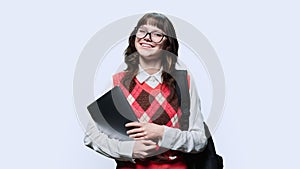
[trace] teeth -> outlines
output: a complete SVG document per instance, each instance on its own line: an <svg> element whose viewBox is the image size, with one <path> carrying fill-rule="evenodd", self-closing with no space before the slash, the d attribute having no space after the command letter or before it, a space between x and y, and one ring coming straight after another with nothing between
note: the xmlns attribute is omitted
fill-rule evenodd
<svg viewBox="0 0 300 169"><path fill-rule="evenodd" d="M147 44L142 44L143 47L151 47L151 45Z"/></svg>

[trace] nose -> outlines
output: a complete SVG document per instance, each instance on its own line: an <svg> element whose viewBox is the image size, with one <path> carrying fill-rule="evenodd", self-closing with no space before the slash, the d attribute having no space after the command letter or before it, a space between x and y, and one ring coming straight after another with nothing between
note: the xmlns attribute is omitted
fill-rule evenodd
<svg viewBox="0 0 300 169"><path fill-rule="evenodd" d="M143 39L150 41L151 41L151 33L148 32Z"/></svg>

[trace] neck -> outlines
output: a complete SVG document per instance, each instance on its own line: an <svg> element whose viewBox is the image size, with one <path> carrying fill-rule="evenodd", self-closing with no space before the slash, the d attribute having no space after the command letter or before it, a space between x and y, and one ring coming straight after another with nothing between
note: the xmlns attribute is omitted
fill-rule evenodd
<svg viewBox="0 0 300 169"><path fill-rule="evenodd" d="M140 64L143 69L149 74L150 74L150 75L155 73L159 71L161 67L161 61L160 59L156 60L149 60L151 61L147 60L149 61L141 59L140 60Z"/></svg>

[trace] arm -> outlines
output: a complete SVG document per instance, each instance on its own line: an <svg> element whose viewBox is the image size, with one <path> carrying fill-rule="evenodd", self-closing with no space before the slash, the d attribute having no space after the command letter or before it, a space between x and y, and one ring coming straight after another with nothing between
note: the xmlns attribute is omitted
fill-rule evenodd
<svg viewBox="0 0 300 169"><path fill-rule="evenodd" d="M84 139L84 144L99 153L105 156L123 161L132 161L132 152L134 144L135 141L121 141L114 139L109 138L107 135L102 132L97 128L95 123L91 117L89 115L89 120L88 124L86 128L86 131ZM106 85L106 90L102 91L102 95L108 91L112 88L113 88L113 84L112 81L108 81L110 82Z"/></svg>
<svg viewBox="0 0 300 169"><path fill-rule="evenodd" d="M84 144L99 153L108 157L116 159L123 161L132 161L132 152L135 141L117 141L119 140L109 138L107 135L98 130L98 129L92 120L91 119L87 127L86 135L84 139Z"/></svg>
<svg viewBox="0 0 300 169"><path fill-rule="evenodd" d="M190 87L189 91L190 95L190 109L189 126L188 131L181 131L180 129L164 126L164 132L162 138L159 142L159 146L170 149L174 150L178 150L184 152L198 152L202 150L205 146L207 142L204 129L203 118L200 107L200 101L199 97L197 93L196 87L193 80L191 76L190 77Z"/></svg>

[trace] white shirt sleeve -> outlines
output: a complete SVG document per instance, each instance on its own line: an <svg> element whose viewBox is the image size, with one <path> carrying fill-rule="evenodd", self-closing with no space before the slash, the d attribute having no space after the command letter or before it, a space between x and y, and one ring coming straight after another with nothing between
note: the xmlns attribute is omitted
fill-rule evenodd
<svg viewBox="0 0 300 169"><path fill-rule="evenodd" d="M203 117L201 112L200 101L194 82L191 75L190 76L190 87L189 91L190 95L190 108L189 127L187 131L183 131L177 128L167 127L169 126L164 126L164 133L162 139L158 143L159 146L170 149L185 152L198 152L202 150L205 146L207 142L207 137L206 139L203 121Z"/></svg>
<svg viewBox="0 0 300 169"><path fill-rule="evenodd" d="M86 135L84 139L84 144L89 147L98 152L106 156L111 158L116 159L123 161L132 161L133 163L132 154L133 148L135 141L121 141L114 139L109 138L107 135L98 130L98 129L95 124L91 121L90 121L88 125Z"/></svg>
<svg viewBox="0 0 300 169"><path fill-rule="evenodd" d="M117 159L121 161L128 161L135 162L132 158L132 153L135 142L136 141L121 141L114 139L110 138L105 134L98 129L95 124L91 117L86 128L86 131L84 139L84 144L99 153L110 158ZM104 92L104 93L111 89L113 85L111 81L107 88Z"/></svg>

